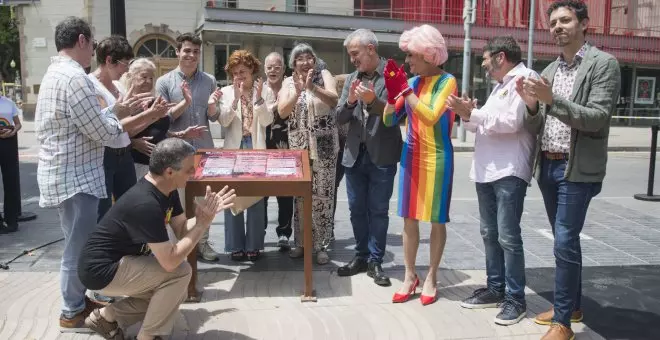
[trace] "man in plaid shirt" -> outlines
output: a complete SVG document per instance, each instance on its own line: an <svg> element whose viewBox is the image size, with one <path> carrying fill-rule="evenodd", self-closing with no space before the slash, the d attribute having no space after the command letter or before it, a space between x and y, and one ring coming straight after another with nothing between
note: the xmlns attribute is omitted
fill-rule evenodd
<svg viewBox="0 0 660 340"><path fill-rule="evenodd" d="M84 325L84 318L97 306L85 297L85 288L78 278L77 267L79 254L89 235L96 228L99 199L106 197L103 164L103 143L117 138L123 131L120 119L130 114L130 102L136 103L139 97L128 98L102 111L92 83L85 74L84 68L90 66L95 48L95 44L89 24L80 18L70 17L57 24L55 31L55 42L58 55L52 58L51 63L42 81L36 108L36 132L40 146L37 178L40 191L40 207L57 208L65 238L64 249L60 270L63 305L60 326L62 332L91 332Z"/></svg>

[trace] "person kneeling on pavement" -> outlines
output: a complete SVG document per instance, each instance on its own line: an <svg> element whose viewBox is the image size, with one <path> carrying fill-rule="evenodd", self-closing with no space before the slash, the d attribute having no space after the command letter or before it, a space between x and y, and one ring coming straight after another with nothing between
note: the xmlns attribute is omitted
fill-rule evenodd
<svg viewBox="0 0 660 340"><path fill-rule="evenodd" d="M124 339L122 330L142 320L142 324L137 340L154 339L170 334L179 305L185 300L188 286L192 272L186 258L210 226L216 214L232 206L235 197L234 192L226 187L216 194L207 185L205 198L196 202L195 218L186 219L176 189L184 187L187 181L195 172L193 157L195 150L191 145L181 139L169 138L158 143L152 153L149 165L149 173L119 199L101 220L96 231L91 234L81 253L78 270L81 282L89 289L108 296L125 297L103 308L94 310L85 320L85 326L107 339ZM168 222L179 240L175 243L170 241L166 228Z"/></svg>

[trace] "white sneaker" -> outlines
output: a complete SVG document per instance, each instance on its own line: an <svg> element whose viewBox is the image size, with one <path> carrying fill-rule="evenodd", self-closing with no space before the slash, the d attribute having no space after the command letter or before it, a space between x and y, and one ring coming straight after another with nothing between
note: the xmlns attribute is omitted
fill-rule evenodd
<svg viewBox="0 0 660 340"><path fill-rule="evenodd" d="M207 261L216 261L219 259L219 255L211 246L210 242L207 242L203 243L199 243L198 246L198 256Z"/></svg>
<svg viewBox="0 0 660 340"><path fill-rule="evenodd" d="M286 250L290 249L290 245L289 240L286 236L282 235L283 236L280 236L277 244L281 249L282 250L286 249Z"/></svg>

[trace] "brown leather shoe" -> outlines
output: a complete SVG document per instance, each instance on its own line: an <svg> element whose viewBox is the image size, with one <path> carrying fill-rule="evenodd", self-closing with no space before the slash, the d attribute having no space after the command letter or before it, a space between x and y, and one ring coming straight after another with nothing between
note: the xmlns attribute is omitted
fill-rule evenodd
<svg viewBox="0 0 660 340"><path fill-rule="evenodd" d="M545 312L540 313L536 316L534 320L536 324L543 325L549 325L552 323L552 319L554 315L554 309L551 309ZM579 310L572 312L570 322L573 323L580 323L583 319L583 312Z"/></svg>
<svg viewBox="0 0 660 340"><path fill-rule="evenodd" d="M93 333L93 330L89 329L85 324L85 319L84 310L70 319L65 317L61 314L59 321L60 328L60 332L65 333Z"/></svg>
<svg viewBox="0 0 660 340"><path fill-rule="evenodd" d="M574 340L575 336L574 332L569 328L561 324L557 323L552 323L549 329L545 335L540 340Z"/></svg>

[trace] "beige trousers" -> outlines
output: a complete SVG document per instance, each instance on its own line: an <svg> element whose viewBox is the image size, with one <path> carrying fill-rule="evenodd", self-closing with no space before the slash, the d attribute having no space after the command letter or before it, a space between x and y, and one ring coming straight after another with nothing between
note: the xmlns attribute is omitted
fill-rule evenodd
<svg viewBox="0 0 660 340"><path fill-rule="evenodd" d="M111 283L99 293L110 296L125 296L127 297L105 307L109 317L116 319L120 326L125 329L138 322L143 321L140 333L150 336L165 336L171 333L179 306L185 300L192 272L190 265L185 261L172 272L165 271L154 256L125 256L120 261L118 269Z"/></svg>

